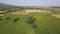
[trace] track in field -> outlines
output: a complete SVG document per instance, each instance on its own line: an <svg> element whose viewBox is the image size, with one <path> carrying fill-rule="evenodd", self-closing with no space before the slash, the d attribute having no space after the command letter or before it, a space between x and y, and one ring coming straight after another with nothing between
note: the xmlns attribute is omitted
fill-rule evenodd
<svg viewBox="0 0 60 34"><path fill-rule="evenodd" d="M46 14L47 13L31 13L30 15L26 16L22 15L24 16L19 15L21 16L17 15L10 15L9 14L10 18L9 20L6 20L7 15L4 17L0 17L4 19L1 21L0 22L0 34L60 34L60 20L56 18ZM34 16L32 17L36 18L35 25L37 25L37 28L33 28L32 25L27 23L27 20L29 16ZM18 18L20 19L15 23L12 21L15 19Z"/></svg>

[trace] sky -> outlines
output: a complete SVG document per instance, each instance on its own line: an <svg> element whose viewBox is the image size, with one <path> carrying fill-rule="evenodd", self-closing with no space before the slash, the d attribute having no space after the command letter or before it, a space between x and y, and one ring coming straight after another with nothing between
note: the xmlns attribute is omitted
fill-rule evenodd
<svg viewBox="0 0 60 34"><path fill-rule="evenodd" d="M60 0L0 0L0 3L4 3L13 5L22 6L60 6Z"/></svg>

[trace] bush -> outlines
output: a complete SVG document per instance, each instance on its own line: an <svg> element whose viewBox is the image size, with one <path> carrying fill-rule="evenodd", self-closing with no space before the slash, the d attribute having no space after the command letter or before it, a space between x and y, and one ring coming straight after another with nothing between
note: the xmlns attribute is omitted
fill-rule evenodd
<svg viewBox="0 0 60 34"><path fill-rule="evenodd" d="M18 20L19 20L19 18L15 19Z"/></svg>
<svg viewBox="0 0 60 34"><path fill-rule="evenodd" d="M34 24L34 23L36 19L32 17L29 17L27 22L29 23L27 24Z"/></svg>
<svg viewBox="0 0 60 34"><path fill-rule="evenodd" d="M7 17L8 20L10 17Z"/></svg>
<svg viewBox="0 0 60 34"><path fill-rule="evenodd" d="M30 24L34 24L34 21L30 20L32 21L27 21L29 25Z"/></svg>
<svg viewBox="0 0 60 34"><path fill-rule="evenodd" d="M13 20L15 21L13 22L16 22L20 19L18 18Z"/></svg>
<svg viewBox="0 0 60 34"><path fill-rule="evenodd" d="M3 19L1 18L0 18L1 21Z"/></svg>
<svg viewBox="0 0 60 34"><path fill-rule="evenodd" d="M33 24L33 28L36 28L38 26L34 25Z"/></svg>

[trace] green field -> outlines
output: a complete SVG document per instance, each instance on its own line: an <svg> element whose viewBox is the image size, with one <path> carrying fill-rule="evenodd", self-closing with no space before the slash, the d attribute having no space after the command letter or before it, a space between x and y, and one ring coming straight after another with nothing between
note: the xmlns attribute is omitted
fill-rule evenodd
<svg viewBox="0 0 60 34"><path fill-rule="evenodd" d="M11 13L7 13L7 14L5 14L5 16L1 17L0 18L2 18L2 20L0 20L0 34L60 34L60 19L57 18L52 16L50 14L53 14L53 13L46 13L46 12L44 13L44 12L41 12L41 13L29 13L28 15L12 15ZM28 24L28 22L27 21L29 20L29 17L32 17L36 19L34 22L34 24ZM14 19L19 18L19 20L17 22L14 22ZM9 17L9 19L6 18ZM33 27L35 25L36 27ZM54 14L56 14L54 13Z"/></svg>

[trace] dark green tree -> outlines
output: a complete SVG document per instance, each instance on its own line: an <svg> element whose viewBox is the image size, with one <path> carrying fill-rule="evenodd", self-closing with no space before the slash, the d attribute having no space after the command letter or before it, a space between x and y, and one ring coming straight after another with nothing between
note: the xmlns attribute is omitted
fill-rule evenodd
<svg viewBox="0 0 60 34"><path fill-rule="evenodd" d="M32 17L29 17L27 22L29 23L27 24L34 24L34 23L36 19Z"/></svg>
<svg viewBox="0 0 60 34"><path fill-rule="evenodd" d="M3 19L1 18L0 18L1 21Z"/></svg>

